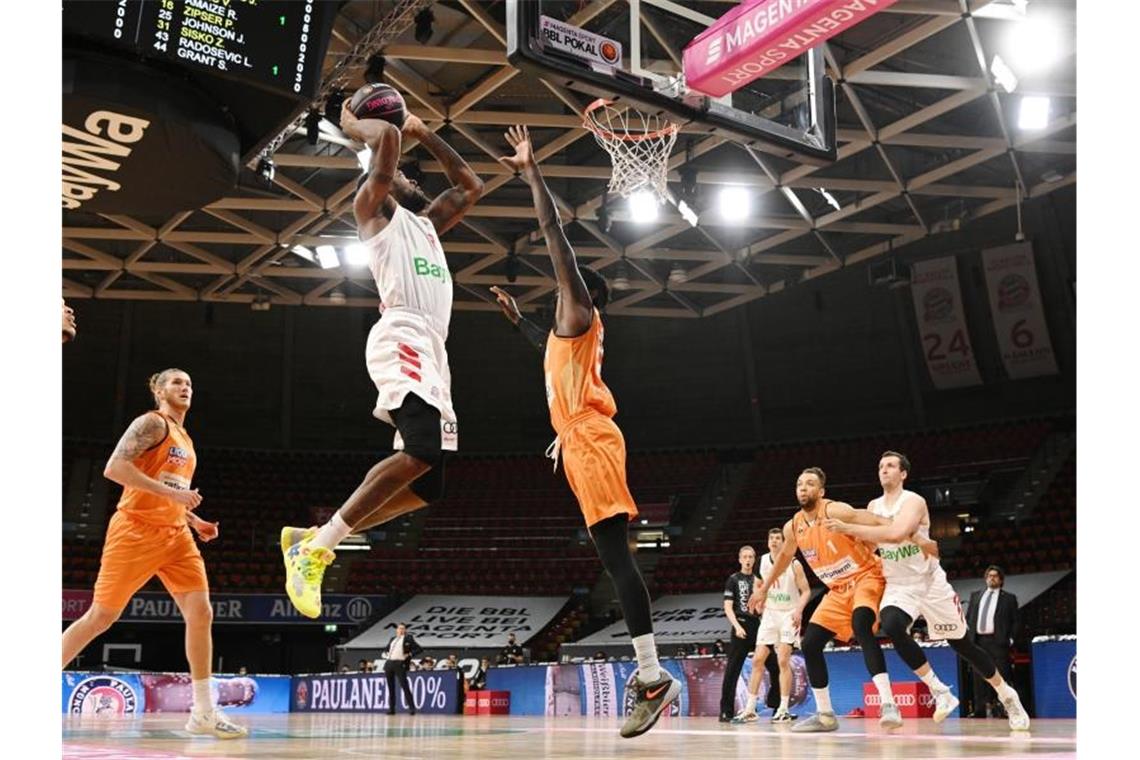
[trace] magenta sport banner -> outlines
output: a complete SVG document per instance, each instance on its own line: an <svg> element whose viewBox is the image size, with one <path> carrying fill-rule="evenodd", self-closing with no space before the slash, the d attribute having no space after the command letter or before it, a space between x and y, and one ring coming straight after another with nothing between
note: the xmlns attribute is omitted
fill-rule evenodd
<svg viewBox="0 0 1140 760"><path fill-rule="evenodd" d="M721 97L776 69L805 52L893 4L897 0L746 0L725 14L690 42L683 52L683 62L686 84L693 89L715 97Z"/></svg>
<svg viewBox="0 0 1140 760"><path fill-rule="evenodd" d="M930 377L936 388L945 389L979 385L981 382L962 309L962 304L955 256L915 262L912 269L912 292L922 350Z"/></svg>
<svg viewBox="0 0 1140 760"><path fill-rule="evenodd" d="M1034 254L1031 243L1024 242L982 251L983 266L996 336L1004 365L1010 378L1018 379L1058 373L1057 366L1044 316L1036 272Z"/></svg>

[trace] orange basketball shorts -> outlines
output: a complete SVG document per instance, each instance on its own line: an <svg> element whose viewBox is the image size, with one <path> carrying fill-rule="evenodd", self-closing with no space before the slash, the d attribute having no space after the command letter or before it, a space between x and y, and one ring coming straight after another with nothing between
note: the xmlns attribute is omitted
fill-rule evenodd
<svg viewBox="0 0 1140 760"><path fill-rule="evenodd" d="M638 513L626 479L626 449L621 431L612 419L601 414L591 414L571 424L561 436L561 455L568 482L578 501L588 527L615 515L626 514L631 521Z"/></svg>
<svg viewBox="0 0 1140 760"><path fill-rule="evenodd" d="M109 523L102 554L99 574L94 587L93 602L112 610L121 610L138 590L157 574L167 590L172 593L208 591L208 583L203 559L189 528L185 526L161 526L149 524L117 510Z"/></svg>
<svg viewBox="0 0 1140 760"><path fill-rule="evenodd" d="M885 590L885 580L879 569L875 568L834 586L826 594L809 621L834 633L836 638L842 641L853 640L852 615L856 607L868 607L875 613L877 629L879 605Z"/></svg>

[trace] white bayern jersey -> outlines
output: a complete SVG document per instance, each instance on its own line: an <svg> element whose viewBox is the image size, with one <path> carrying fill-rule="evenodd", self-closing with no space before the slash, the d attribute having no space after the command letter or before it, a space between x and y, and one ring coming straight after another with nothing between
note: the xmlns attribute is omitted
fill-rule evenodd
<svg viewBox="0 0 1140 760"><path fill-rule="evenodd" d="M941 569L938 559L926 556L918 545L908 539L900 543L878 543L878 549L882 559L883 575L890 583L914 583L927 580ZM916 493L903 489L892 506L885 503L885 496L878 497L869 504L868 508L873 514L893 520L897 516L905 500L921 498ZM924 538L929 538L930 519L928 512L921 521L916 533Z"/></svg>
<svg viewBox="0 0 1140 760"><path fill-rule="evenodd" d="M795 609L799 601L799 591L795 582L794 566L798 560L793 560L780 577L777 582L770 586L765 604L765 610L782 611L790 611ZM770 553L766 553L760 560L760 576L766 580L771 574L774 564Z"/></svg>
<svg viewBox="0 0 1140 760"><path fill-rule="evenodd" d="M374 278L381 302L381 312L391 309L407 310L424 317L441 339L446 340L452 308L453 286L445 255L433 224L429 219L417 215L397 204L395 213L384 229L363 243L369 250L369 268Z"/></svg>

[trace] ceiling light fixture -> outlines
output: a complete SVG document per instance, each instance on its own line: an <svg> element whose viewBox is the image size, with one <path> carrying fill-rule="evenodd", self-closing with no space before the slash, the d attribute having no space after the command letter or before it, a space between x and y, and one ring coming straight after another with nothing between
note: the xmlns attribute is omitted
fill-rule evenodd
<svg viewBox="0 0 1140 760"><path fill-rule="evenodd" d="M659 212L659 205L657 197L651 190L638 190L629 197L629 209L632 220L636 223L649 223L657 220Z"/></svg>

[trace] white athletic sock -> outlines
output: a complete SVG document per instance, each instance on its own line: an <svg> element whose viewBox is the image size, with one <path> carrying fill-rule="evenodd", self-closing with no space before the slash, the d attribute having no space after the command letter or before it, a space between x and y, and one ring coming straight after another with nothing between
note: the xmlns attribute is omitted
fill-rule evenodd
<svg viewBox="0 0 1140 760"><path fill-rule="evenodd" d="M1003 701L1011 698L1017 696L1016 692L1003 678L1002 682L995 690L999 699Z"/></svg>
<svg viewBox="0 0 1140 760"><path fill-rule="evenodd" d="M326 524L322 526L313 540L311 545L333 550L339 543L351 533L352 529L337 512Z"/></svg>
<svg viewBox="0 0 1140 760"><path fill-rule="evenodd" d="M790 696L781 696L779 710L781 712L788 712L790 706L789 704L790 700Z"/></svg>
<svg viewBox="0 0 1140 760"><path fill-rule="evenodd" d="M940 681L932 667L925 676L920 676L922 681L926 684L932 693L937 693L946 691L950 691L947 685Z"/></svg>
<svg viewBox="0 0 1140 760"><path fill-rule="evenodd" d="M638 681L644 685L658 680L661 676L661 672L653 633L649 633L632 638L633 645L638 665Z"/></svg>
<svg viewBox="0 0 1140 760"><path fill-rule="evenodd" d="M193 701L192 710L201 713L206 713L212 711L215 707L211 691L209 678L192 680L193 694Z"/></svg>
<svg viewBox="0 0 1140 760"><path fill-rule="evenodd" d="M748 696L744 712L755 712L758 697L757 694L751 694L751 692Z"/></svg>
<svg viewBox="0 0 1140 760"><path fill-rule="evenodd" d="M833 713L834 711L832 706L828 687L824 687L820 689L812 688L815 699L817 708L817 712L824 713Z"/></svg>
<svg viewBox="0 0 1140 760"><path fill-rule="evenodd" d="M894 703L889 677L887 673L881 673L873 676L873 681L879 692L882 703Z"/></svg>

